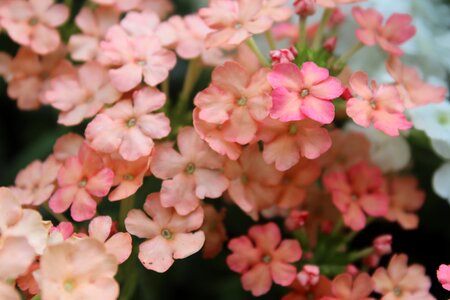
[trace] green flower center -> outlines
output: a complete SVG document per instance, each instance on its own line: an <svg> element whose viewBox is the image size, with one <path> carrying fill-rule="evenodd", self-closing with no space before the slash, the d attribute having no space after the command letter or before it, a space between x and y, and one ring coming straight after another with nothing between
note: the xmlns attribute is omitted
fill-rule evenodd
<svg viewBox="0 0 450 300"><path fill-rule="evenodd" d="M272 259L270 255L265 255L262 259L263 262L267 264L271 262Z"/></svg>
<svg viewBox="0 0 450 300"><path fill-rule="evenodd" d="M396 297L400 297L402 294L402 292L400 288L399 287L395 287L393 290L393 292Z"/></svg>
<svg viewBox="0 0 450 300"><path fill-rule="evenodd" d="M307 97L310 93L308 89L305 88L301 90L300 95L302 98Z"/></svg>
<svg viewBox="0 0 450 300"><path fill-rule="evenodd" d="M248 101L245 97L241 97L237 102L238 105L240 106L244 106L246 105Z"/></svg>
<svg viewBox="0 0 450 300"><path fill-rule="evenodd" d="M141 66L145 66L146 65L146 61L142 60L138 60L140 61L137 61L137 64Z"/></svg>
<svg viewBox="0 0 450 300"><path fill-rule="evenodd" d="M448 114L444 113L440 113L438 117L438 120L439 124L444 125L449 124L450 122L450 116Z"/></svg>
<svg viewBox="0 0 450 300"><path fill-rule="evenodd" d="M29 25L34 26L38 24L39 22L39 20L35 17L31 18L29 21Z"/></svg>
<svg viewBox="0 0 450 300"><path fill-rule="evenodd" d="M246 185L249 181L249 179L247 175L245 174L244 173L241 177L241 180L242 184Z"/></svg>
<svg viewBox="0 0 450 300"><path fill-rule="evenodd" d="M130 128L135 126L137 122L136 118L132 118L128 120L127 123L127 127Z"/></svg>
<svg viewBox="0 0 450 300"><path fill-rule="evenodd" d="M134 180L134 176L129 174L127 174L123 176L123 180L128 181L130 181Z"/></svg>
<svg viewBox="0 0 450 300"><path fill-rule="evenodd" d="M70 279L66 279L68 280L65 280L63 284L64 290L70 293L75 289L75 284L74 280Z"/></svg>
<svg viewBox="0 0 450 300"><path fill-rule="evenodd" d="M172 234L168 229L164 229L161 231L161 235L164 239L169 240L171 239L173 235Z"/></svg>
<svg viewBox="0 0 450 300"><path fill-rule="evenodd" d="M80 188L84 188L87 184L87 180L85 179L84 179L80 181L78 185Z"/></svg>
<svg viewBox="0 0 450 300"><path fill-rule="evenodd" d="M195 172L196 168L194 164L192 163L190 163L186 166L185 171L188 175L191 175Z"/></svg>
<svg viewBox="0 0 450 300"><path fill-rule="evenodd" d="M297 134L298 130L298 127L294 124L290 124L289 127L288 131L289 135L293 135Z"/></svg>

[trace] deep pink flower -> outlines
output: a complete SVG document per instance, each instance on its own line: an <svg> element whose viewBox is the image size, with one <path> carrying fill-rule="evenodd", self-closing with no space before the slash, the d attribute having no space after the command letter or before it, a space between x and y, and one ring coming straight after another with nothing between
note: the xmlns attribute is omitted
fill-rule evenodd
<svg viewBox="0 0 450 300"><path fill-rule="evenodd" d="M399 130L405 130L412 127L412 123L407 120L403 113L405 108L395 86L391 85L383 85L377 86L373 80L369 88L367 74L359 70L350 77L350 85L353 92L358 98L355 97L348 100L346 110L347 114L351 117L356 124L368 128L372 122L373 127L391 136L399 136Z"/></svg>
<svg viewBox="0 0 450 300"><path fill-rule="evenodd" d="M121 156L126 160L133 161L145 156L149 156L154 148L154 139L160 139L165 137L171 132L170 122L164 113L154 113L158 110L165 104L166 98L164 94L155 88L146 87L134 92L132 96L133 100L125 99L120 101L110 108L106 109L95 117L87 127L85 132L86 138L97 151L110 154L118 151Z"/></svg>
<svg viewBox="0 0 450 300"><path fill-rule="evenodd" d="M284 225L288 231L294 231L303 227L305 224L309 216L309 212L307 211L301 211L296 209L290 211L289 215L285 218Z"/></svg>
<svg viewBox="0 0 450 300"><path fill-rule="evenodd" d="M374 288L374 282L371 278L367 273L361 273L353 279L351 274L346 273L338 275L333 281L332 284L332 289L334 297L327 296L320 299L323 300L375 300L369 296L372 292Z"/></svg>
<svg viewBox="0 0 450 300"><path fill-rule="evenodd" d="M232 253L227 258L227 263L232 271L242 274L241 280L244 290L251 291L254 296L260 296L266 294L272 286L272 282L284 286L290 285L295 279L297 270L293 263L299 260L303 254L298 240L282 240L281 231L275 223L268 223L264 225L256 225L250 228L247 236L241 236L233 239L229 242L228 246Z"/></svg>
<svg viewBox="0 0 450 300"><path fill-rule="evenodd" d="M90 219L95 215L98 199L107 195L113 183L114 174L112 170L105 167L101 157L91 148L87 144L83 144L79 152L78 156L69 157L64 163L58 174L58 189L49 201L49 205L52 210L57 213L61 213L67 210L71 205L71 216L76 221L82 221Z"/></svg>
<svg viewBox="0 0 450 300"><path fill-rule="evenodd" d="M261 121L268 116L271 106L270 95L271 87L267 80L268 69L263 68L253 74L249 73L246 69L236 62L227 62L222 66L217 67L213 72L211 85L206 89L198 94L194 101L195 105L199 108L199 118L210 123L225 125L225 121L229 121L223 129L223 133L226 140L230 142L235 142L244 145L253 140L258 128L258 121Z"/></svg>
<svg viewBox="0 0 450 300"><path fill-rule="evenodd" d="M199 251L203 246L205 239L204 231L196 231L201 227L204 217L203 211L200 206L187 215L183 216L178 215L173 208L165 208L161 206L160 197L159 193L153 193L148 196L144 206L144 211L136 209L131 210L125 220L125 225L128 232L140 238L147 239L139 247L139 258L145 268L161 273L166 272L172 265L175 259L183 259Z"/></svg>
<svg viewBox="0 0 450 300"><path fill-rule="evenodd" d="M308 265L308 264L303 266L302 271L300 271L297 275L297 279L300 284L304 287L308 287L317 285L320 279L320 269L318 266L314 265Z"/></svg>
<svg viewBox="0 0 450 300"><path fill-rule="evenodd" d="M209 198L219 198L228 187L228 181L223 172L223 164L224 158L210 149L206 143L198 136L193 127L185 127L178 130L177 145L179 152L173 149L172 144L168 143L157 146L151 165L151 171L157 177L164 180L162 185L161 194L161 202L164 207L174 207L178 214L185 215L195 210L200 204L200 199Z"/></svg>
<svg viewBox="0 0 450 300"><path fill-rule="evenodd" d="M437 271L437 277L439 281L443 288L449 291L450 291L450 265L447 265L441 264L438 270Z"/></svg>
<svg viewBox="0 0 450 300"><path fill-rule="evenodd" d="M323 181L326 190L332 194L333 203L343 215L344 223L355 231L363 229L366 223L366 218L365 214L376 217L385 216L388 211L389 203L389 196L383 192L384 177L378 168L371 166L364 162L361 162L348 169L348 172L330 172L324 176Z"/></svg>
<svg viewBox="0 0 450 300"><path fill-rule="evenodd" d="M269 74L268 79L274 90L272 91L273 104L270 116L283 122L301 120L308 118L319 122L325 124L331 123L334 118L334 106L331 101L341 95L344 90L340 82L337 78L330 76L327 69L318 67L314 62L305 62L300 70L294 63L283 63L275 65Z"/></svg>

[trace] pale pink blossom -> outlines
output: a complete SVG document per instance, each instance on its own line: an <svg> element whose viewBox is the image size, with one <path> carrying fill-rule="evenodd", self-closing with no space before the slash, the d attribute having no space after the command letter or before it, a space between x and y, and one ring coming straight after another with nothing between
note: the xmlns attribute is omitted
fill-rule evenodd
<svg viewBox="0 0 450 300"><path fill-rule="evenodd" d="M334 118L334 107L332 100L340 96L344 90L340 82L336 77L330 76L327 69L319 67L314 62L304 62L301 69L292 63L283 63L275 65L269 74L268 79L274 90L272 91L273 104L270 116L283 122L301 120L308 118L324 124L328 124L332 122Z"/></svg>
<svg viewBox="0 0 450 300"><path fill-rule="evenodd" d="M115 300L119 295L119 286L114 278L118 268L118 264L117 260L113 255L108 253L106 248L103 243L93 238L84 238L80 239L72 239L53 245L48 246L41 258L40 265L39 284L41 288L41 295L43 299L54 300L62 299L69 300L76 300L80 299L89 300Z"/></svg>
<svg viewBox="0 0 450 300"><path fill-rule="evenodd" d="M270 56L272 61L272 65L275 65L281 63L286 63L293 62L297 56L298 52L296 48L292 46L292 47L284 49L274 50L270 52Z"/></svg>
<svg viewBox="0 0 450 300"><path fill-rule="evenodd" d="M275 167L266 163L263 159L262 155L256 144L245 148L242 153L239 159L235 161L226 161L225 168L225 174L229 180L230 184L227 192L232 201L236 203L243 211L253 217L254 219L258 219L259 211L269 208L276 204L278 198L280 186L279 185L282 179L283 174L275 169Z"/></svg>
<svg viewBox="0 0 450 300"><path fill-rule="evenodd" d="M124 92L129 91L138 86L142 80L150 86L155 86L167 79L169 72L176 64L176 55L171 51L163 48L158 37L154 35L146 36L130 36L125 29L118 25L110 27L107 33L104 41L100 43L101 51L101 62L111 68L109 73L112 84L120 91Z"/></svg>
<svg viewBox="0 0 450 300"><path fill-rule="evenodd" d="M65 212L71 205L71 216L76 221L82 221L90 219L95 215L98 201L103 197L107 195L112 185L114 174L112 170L105 167L101 157L90 147L86 144L83 144L77 156L73 156L66 159L58 174L58 189L51 198L49 202L49 206L54 212L59 213Z"/></svg>
<svg viewBox="0 0 450 300"><path fill-rule="evenodd" d="M177 145L179 152L174 150L171 143L163 144L157 147L151 164L151 171L158 178L163 179L161 194L161 202L164 207L174 207L178 214L183 215L189 214L196 209L200 204L200 199L220 197L228 187L229 182L223 173L223 166L224 158L209 148L209 147L196 133L193 127L185 127L178 130Z"/></svg>
<svg viewBox="0 0 450 300"><path fill-rule="evenodd" d="M80 135L73 133L68 133L58 138L53 147L54 156L58 161L62 163L68 158L72 156L76 156L78 153L81 146L84 142L84 138Z"/></svg>
<svg viewBox="0 0 450 300"><path fill-rule="evenodd" d="M367 273L361 273L354 278L353 279L351 274L346 273L338 275L333 281L332 284L332 290L334 297L327 296L320 299L323 300L374 300L374 298L369 297L372 292L374 288L374 282L371 278Z"/></svg>
<svg viewBox="0 0 450 300"><path fill-rule="evenodd" d="M376 270L372 277L375 284L374 288L375 292L381 294L383 300L391 299L402 300L431 300L435 299L429 292L431 285L431 281L429 277L425 275L425 269L422 265L414 264L409 267L407 263L408 257L404 254L399 254L392 257L387 268L387 269L381 267Z"/></svg>
<svg viewBox="0 0 450 300"><path fill-rule="evenodd" d="M174 8L174 3L173 5L172 0L141 0L140 4L137 6L143 11L151 11L157 13L161 19L162 19L166 18L169 14L173 12Z"/></svg>
<svg viewBox="0 0 450 300"><path fill-rule="evenodd" d="M260 14L264 16L267 16L275 22L280 22L287 21L293 14L293 9L292 9L288 0L263 0L263 5Z"/></svg>
<svg viewBox="0 0 450 300"><path fill-rule="evenodd" d="M267 31L273 25L273 20L265 14L261 13L264 6L263 0L210 0L208 8L202 8L198 11L200 16L210 28L216 30L209 34L206 40L206 47L235 47L239 45L254 34L258 34Z"/></svg>
<svg viewBox="0 0 450 300"><path fill-rule="evenodd" d="M220 211L216 210L213 205L208 204L203 206L205 218L203 224L201 228L205 235L205 243L202 250L203 258L207 259L211 259L219 255L223 248L223 245L226 240L228 240L227 233L224 221L226 214L226 209L224 208L220 209Z"/></svg>
<svg viewBox="0 0 450 300"><path fill-rule="evenodd" d="M332 143L331 138L327 130L321 127L321 124L309 119L304 119L299 121L281 122L268 117L263 123L259 136L264 143L263 157L267 164L275 163L275 167L280 171L285 171L291 168L299 162L300 158L304 157L308 159L316 159L330 148Z"/></svg>
<svg viewBox="0 0 450 300"><path fill-rule="evenodd" d="M61 76L51 80L50 85L45 94L47 102L52 106L61 111L58 119L58 123L68 126L72 126L81 123L84 119L94 117L101 109L107 105L111 105L121 98L121 93L110 83L107 70L96 62L87 62L78 69L78 76ZM70 93L66 92L70 90Z"/></svg>
<svg viewBox="0 0 450 300"><path fill-rule="evenodd" d="M21 45L29 47L35 52L43 55L55 51L61 43L61 39L59 33L55 28L63 24L69 18L69 10L64 4L54 4L54 0L14 0L0 7L0 26L2 26L13 40Z"/></svg>
<svg viewBox="0 0 450 300"><path fill-rule="evenodd" d="M1 243L0 250L0 262L1 266L0 271L0 282L7 280L16 279L17 277L26 273L29 267L33 262L35 260L36 254L33 248L29 243L26 237L22 236L13 236L11 235L6 237L2 235L0 240L2 244ZM2 204L2 208L5 208Z"/></svg>
<svg viewBox="0 0 450 300"><path fill-rule="evenodd" d="M399 130L405 130L412 127L412 123L407 120L403 113L405 108L395 86L391 85L384 85L377 86L373 80L370 87L368 84L368 77L366 73L359 71L350 76L350 85L353 92L356 96L348 100L346 110L347 114L352 118L355 123L363 127L368 128L372 122L373 127L391 136L399 136Z"/></svg>
<svg viewBox="0 0 450 300"><path fill-rule="evenodd" d="M268 69L263 68L253 74L249 73L244 67L235 62L227 62L223 65L218 67L213 71L212 82L209 87L197 95L194 102L199 109L198 117L202 120L215 124L223 124L228 121L227 126L223 128L224 138L230 142L235 142L244 145L252 141L256 134L258 127L258 123L268 116L271 105L271 101L270 97L271 87L267 80Z"/></svg>
<svg viewBox="0 0 450 300"><path fill-rule="evenodd" d="M398 57L392 56L386 63L387 70L396 82L396 87L406 108L412 108L433 103L439 103L445 101L445 97L447 93L447 89L444 87L438 87L424 82L420 77L418 70L412 67L402 63Z"/></svg>
<svg viewBox="0 0 450 300"><path fill-rule="evenodd" d="M97 59L100 48L100 42L105 36L108 29L114 25L119 23L120 12L112 8L104 7L99 7L94 10L84 7L78 14L75 19L76 26L81 30L81 33L71 35L68 44L68 48L71 54L72 59L80 61L87 61Z"/></svg>
<svg viewBox="0 0 450 300"><path fill-rule="evenodd" d="M439 281L443 288L449 291L450 291L450 265L441 264L438 270L437 271L437 277Z"/></svg>
<svg viewBox="0 0 450 300"><path fill-rule="evenodd" d="M132 240L130 234L127 232L114 232L113 230L114 226L111 217L107 216L98 216L93 219L89 224L88 233L89 233L89 237L94 238L104 244L108 253L115 256L119 264L120 264L127 260L131 253L132 249Z"/></svg>
<svg viewBox="0 0 450 300"><path fill-rule="evenodd" d="M302 250L298 241L291 239L282 240L281 231L275 223L268 223L264 225L256 225L250 228L247 236L241 236L233 239L229 242L228 247L232 252L227 258L227 263L232 271L242 274L241 280L244 290L251 291L253 296L260 296L266 294L270 289L274 281L277 285L288 286L295 280L297 271L293 263L297 262L302 257Z"/></svg>
<svg viewBox="0 0 450 300"><path fill-rule="evenodd" d="M199 206L187 215L183 216L178 215L173 208L165 208L161 205L159 193L153 193L148 196L144 206L144 211L136 209L131 210L125 220L125 224L127 231L136 236L147 240L139 245L139 258L145 268L161 273L166 272L172 265L175 259L182 259L192 255L200 250L204 244L205 238L204 232L199 229L203 223L204 215L202 208Z"/></svg>
<svg viewBox="0 0 450 300"><path fill-rule="evenodd" d="M1 299L10 300L21 300L21 297L15 288L11 285L1 280L0 283L0 297Z"/></svg>
<svg viewBox="0 0 450 300"><path fill-rule="evenodd" d="M163 107L166 101L166 95L154 88L146 87L136 91L132 95L132 99L123 99L110 108L106 109L95 117L88 125L85 132L86 139L88 140L93 148L100 152L109 154L118 151L122 158L129 161L134 161L142 157L150 155L154 147L154 139L160 139L165 137L171 132L170 121L163 112L155 112Z"/></svg>
<svg viewBox="0 0 450 300"><path fill-rule="evenodd" d="M314 0L318 3L317 4L326 8L335 8L343 4L349 4L353 3L362 2L366 0Z"/></svg>
<svg viewBox="0 0 450 300"><path fill-rule="evenodd" d="M398 56L403 55L403 51L399 46L413 37L416 32L416 28L411 24L412 20L411 16L407 14L403 14L395 13L390 16L383 26L383 16L377 11L371 8L365 9L358 7L354 7L352 10L353 17L360 26L360 28L356 30L356 35L360 42L371 47L377 44L385 51L390 54Z"/></svg>
<svg viewBox="0 0 450 300"><path fill-rule="evenodd" d="M387 214L389 205L389 196L383 191L384 179L380 170L376 167L368 165L365 161L350 167L347 172L330 172L324 176L323 181L326 190L332 194L332 199L334 204L343 215L344 223L352 229L356 231L363 229L366 224L366 214L375 217L385 216Z"/></svg>

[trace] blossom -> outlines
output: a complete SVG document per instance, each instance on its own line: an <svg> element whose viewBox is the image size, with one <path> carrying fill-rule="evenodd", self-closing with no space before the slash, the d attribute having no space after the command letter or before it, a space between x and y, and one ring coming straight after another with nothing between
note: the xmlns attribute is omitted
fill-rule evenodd
<svg viewBox="0 0 450 300"><path fill-rule="evenodd" d="M360 42L366 45L371 46L378 44L382 49L390 54L397 56L403 55L403 51L399 46L413 37L416 32L416 28L411 23L412 19L411 15L395 13L390 16L384 25L382 25L383 17L379 12L374 9L364 9L360 7L354 7L352 10L353 17L360 26L360 28L356 30L356 35Z"/></svg>
<svg viewBox="0 0 450 300"><path fill-rule="evenodd" d="M173 52L162 47L159 39L156 35L130 36L125 29L118 25L110 27L107 33L104 41L100 43L101 51L101 62L105 65L111 68L109 75L112 83L120 92L127 92L138 86L142 80L150 86L155 86L167 79L170 70L176 65L176 57Z"/></svg>
<svg viewBox="0 0 450 300"><path fill-rule="evenodd" d="M270 289L272 285L272 281L279 285L286 286L290 285L295 279L296 275L296 267L292 264L300 259L302 255L302 251L298 240L282 240L280 229L275 223L268 223L264 225L256 225L250 228L247 236L241 236L233 239L229 242L228 247L232 252L227 258L227 263L232 271L242 274L241 280L244 290L251 291L254 296L260 296L266 294Z"/></svg>
<svg viewBox="0 0 450 300"><path fill-rule="evenodd" d="M98 151L104 153L112 153L118 151L122 158L129 161L134 161L142 157L150 155L154 147L154 139L160 139L165 137L171 132L170 122L164 113L153 113L163 107L166 101L166 96L161 92L154 88L146 87L136 91L132 95L132 99L123 99L110 108L106 109L95 117L88 125L85 132L86 139L90 142L92 147Z"/></svg>
<svg viewBox="0 0 450 300"><path fill-rule="evenodd" d="M41 258L39 282L42 298L51 300L62 299L72 300L79 299L93 300L98 299L112 300L117 298L119 294L119 285L114 279L119 264L113 255L108 253L103 243L93 238L84 238L79 239L68 240L64 242L48 246Z"/></svg>
<svg viewBox="0 0 450 300"><path fill-rule="evenodd" d="M89 237L94 238L100 242L104 243L107 253L114 255L118 262L120 264L127 260L131 253L132 249L132 240L130 234L127 232L121 232L113 233L113 223L111 217L107 216L98 216L93 219L89 224L88 233L89 231Z"/></svg>
<svg viewBox="0 0 450 300"><path fill-rule="evenodd" d="M321 124L309 119L304 119L299 121L281 122L267 117L263 124L260 137L264 144L263 157L266 163L270 164L275 163L275 167L280 171L285 171L297 164L302 157L309 159L315 159L328 150L331 146L331 139L327 129L321 128Z"/></svg>
<svg viewBox="0 0 450 300"><path fill-rule="evenodd" d="M213 205L208 205L203 206L205 217L203 225L201 229L205 234L205 243L202 251L203 255L203 258L210 259L215 257L221 252L223 247L223 243L228 239L226 229L224 223L225 216L227 211L223 208L219 211L216 210Z"/></svg>
<svg viewBox="0 0 450 300"><path fill-rule="evenodd" d="M1 299L12 300L20 300L21 298L19 294L15 288L11 285L5 282L1 281L0 282L0 295Z"/></svg>
<svg viewBox="0 0 450 300"><path fill-rule="evenodd" d="M45 94L46 99L49 104L61 111L58 119L58 123L68 126L72 126L81 123L83 119L93 117L106 105L111 105L120 99L121 95L110 82L108 76L106 69L96 62L87 62L79 68L77 76L60 76L51 80L50 85ZM67 93L68 89L72 92Z"/></svg>
<svg viewBox="0 0 450 300"><path fill-rule="evenodd" d="M305 224L309 216L309 212L307 211L302 211L295 209L290 211L289 215L285 218L284 225L286 229L290 231L294 231L303 227Z"/></svg>
<svg viewBox="0 0 450 300"><path fill-rule="evenodd" d="M392 235L388 234L384 235L381 235L374 239L373 244L374 250L377 255L386 255L391 254L392 250Z"/></svg>
<svg viewBox="0 0 450 300"><path fill-rule="evenodd" d="M272 61L272 65L275 65L281 63L286 63L293 62L297 56L298 52L296 48L292 46L292 47L285 49L274 50L270 52L270 56Z"/></svg>
<svg viewBox="0 0 450 300"><path fill-rule="evenodd" d="M128 11L137 8L141 4L142 0L92 0L92 2L104 6L116 9L120 11Z"/></svg>
<svg viewBox="0 0 450 300"><path fill-rule="evenodd" d="M58 32L55 28L63 24L69 18L69 10L64 4L54 4L54 0L32 0L28 1L20 0L8 2L8 5L0 6L0 26L4 27L12 39L21 45L30 47L35 52L43 55L55 51L61 43L61 39Z"/></svg>
<svg viewBox="0 0 450 300"><path fill-rule="evenodd" d="M332 284L332 289L334 297L325 296L322 300L374 300L369 296L372 292L374 288L374 282L367 273L361 273L353 279L351 275L347 273L338 275L333 281Z"/></svg>
<svg viewBox="0 0 450 300"><path fill-rule="evenodd" d="M311 285L305 285L300 282L299 278L299 274L294 282L291 287L292 291L284 296L283 296L282 300L302 300L317 299L321 299L326 296L331 296L331 282L328 278L323 275L318 275L318 283ZM312 274L308 276L316 276Z"/></svg>
<svg viewBox="0 0 450 300"><path fill-rule="evenodd" d="M316 0L317 4L326 8L335 8L339 5L344 4L348 4L360 2L364 1L366 0Z"/></svg>
<svg viewBox="0 0 450 300"><path fill-rule="evenodd" d="M125 225L128 232L140 238L147 239L139 247L139 258L145 268L161 273L166 272L172 265L175 259L183 259L199 251L202 247L205 240L205 236L203 230L196 231L202 226L204 215L202 208L198 207L190 213L183 216L178 215L173 208L164 208L161 204L159 193L153 193L148 196L144 206L144 211L136 209L131 210L125 220Z"/></svg>
<svg viewBox="0 0 450 300"><path fill-rule="evenodd" d="M275 22L282 22L287 20L292 16L293 12L292 8L291 8L288 0L263 0L263 4L261 12L261 15L267 16Z"/></svg>
<svg viewBox="0 0 450 300"><path fill-rule="evenodd" d="M151 170L154 175L163 180L161 192L161 204L165 207L174 207L178 214L182 215L186 215L198 208L200 199L209 198L219 198L228 187L228 180L224 175L222 170L223 166L223 157L211 150L208 146L196 133L193 127L185 127L178 130L177 142L178 152L173 149L171 144L163 144L157 147L151 165Z"/></svg>
<svg viewBox="0 0 450 300"><path fill-rule="evenodd" d="M333 203L343 215L344 223L356 231L363 229L366 223L366 217L364 213L370 216L384 216L388 213L389 199L388 195L384 193L383 189L384 179L381 172L378 168L371 166L364 162L361 162L349 168L347 172L330 172L324 176L323 180L326 190L332 194Z"/></svg>
<svg viewBox="0 0 450 300"><path fill-rule="evenodd" d="M319 67L314 62L305 62L300 69L294 64L290 63L283 63L275 65L269 74L268 79L273 88L272 96L273 100L273 105L270 114L272 118L278 119L283 122L301 120L309 118L323 124L327 124L332 122L334 118L334 107L331 101L341 95L344 90L340 82L337 78L330 76L327 69Z"/></svg>
<svg viewBox="0 0 450 300"><path fill-rule="evenodd" d="M431 287L431 282L429 277L425 275L425 269L422 265L414 264L409 267L407 263L408 257L404 254L399 254L392 257L387 268L387 269L381 267L376 270L372 277L375 284L374 291L384 296L382 299L397 299L401 300L412 299L430 300L435 299L429 292L429 288Z"/></svg>
<svg viewBox="0 0 450 300"><path fill-rule="evenodd" d="M450 291L450 266L448 265L441 264L438 270L437 271L437 277L439 281L443 288Z"/></svg>
<svg viewBox="0 0 450 300"><path fill-rule="evenodd" d="M199 15L209 27L215 30L206 37L206 47L229 47L237 46L253 35L267 31L273 25L273 20L268 16L261 13L263 7L263 0L242 0L232 1L210 0L208 7L199 9Z"/></svg>
<svg viewBox="0 0 450 300"><path fill-rule="evenodd" d="M161 19L163 19L168 15L174 10L174 5L171 0L142 0L138 7L139 8L144 11L152 11L158 14Z"/></svg>
<svg viewBox="0 0 450 300"><path fill-rule="evenodd" d="M252 75L242 66L235 62L226 62L225 64L216 68L213 72L211 85L206 89L198 94L194 101L195 105L199 108L199 118L210 123L219 124L223 124L229 120L228 126L223 129L225 139L231 142L235 142L243 145L249 143L255 136L258 126L258 121L261 121L268 116L271 105L270 96L271 88L266 78L269 70L264 67Z"/></svg>
<svg viewBox="0 0 450 300"><path fill-rule="evenodd" d="M275 169L275 167L266 163L263 159L262 155L259 150L256 144L245 148L239 159L235 161L226 161L224 169L225 174L230 182L227 193L233 202L235 202L244 212L257 219L260 210L272 207L276 202L279 192L279 183L281 182L283 174Z"/></svg>
<svg viewBox="0 0 450 300"><path fill-rule="evenodd" d="M399 95L395 87L391 85L380 85L378 88L373 81L370 88L368 84L368 75L361 71L358 71L351 76L350 81L351 90L358 96L348 100L346 110L347 114L352 118L355 123L366 128L373 122L373 127L391 136L399 136L399 130L405 130L411 128L412 124L406 119L403 113L404 107Z"/></svg>
<svg viewBox="0 0 450 300"><path fill-rule="evenodd" d="M80 11L76 17L75 22L77 26L81 31L81 33L71 35L68 44L68 48L71 54L72 59L80 61L87 61L96 59L98 56L100 48L100 42L105 36L109 28L119 22L120 12L114 9L106 7L99 7L94 10L84 7Z"/></svg>
<svg viewBox="0 0 450 300"><path fill-rule="evenodd" d="M83 137L77 134L73 133L68 133L58 138L53 147L54 157L60 162L64 162L68 158L72 156L76 156L78 153L80 148L84 142Z"/></svg>
<svg viewBox="0 0 450 300"><path fill-rule="evenodd" d="M439 103L444 101L447 93L447 89L443 87L438 87L422 81L418 72L415 68L403 64L399 58L392 55L386 63L387 70L396 82L396 86L406 108L411 108L432 103Z"/></svg>
<svg viewBox="0 0 450 300"><path fill-rule="evenodd" d="M50 199L49 205L52 210L57 213L61 213L67 210L71 205L71 216L76 221L82 221L90 219L95 215L98 199L107 195L112 185L114 175L111 169L105 167L101 157L90 147L86 144L83 144L77 156L73 156L66 159L57 176L58 185L58 189Z"/></svg>

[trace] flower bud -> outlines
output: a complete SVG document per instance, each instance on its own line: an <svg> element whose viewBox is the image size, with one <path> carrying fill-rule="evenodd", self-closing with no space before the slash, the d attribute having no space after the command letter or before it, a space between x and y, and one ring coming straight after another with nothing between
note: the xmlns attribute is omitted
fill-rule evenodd
<svg viewBox="0 0 450 300"><path fill-rule="evenodd" d="M323 47L327 52L333 53L336 47L337 39L335 36L331 36L333 37L330 37L324 42Z"/></svg>
<svg viewBox="0 0 450 300"><path fill-rule="evenodd" d="M292 210L288 216L285 221L285 226L288 230L293 231L303 227L309 215L310 214L306 211Z"/></svg>
<svg viewBox="0 0 450 300"><path fill-rule="evenodd" d="M302 17L306 17L314 14L316 10L316 0L295 0L294 4L295 10L298 15Z"/></svg>
<svg viewBox="0 0 450 300"><path fill-rule="evenodd" d="M329 21L328 24L330 27L334 27L338 26L344 22L346 18L346 17L339 8L335 8L333 11Z"/></svg>
<svg viewBox="0 0 450 300"><path fill-rule="evenodd" d="M314 286L319 282L320 270L318 266L314 265L304 265L302 271L298 273L297 278L299 283L304 287L309 287Z"/></svg>
<svg viewBox="0 0 450 300"><path fill-rule="evenodd" d="M286 63L291 62L295 59L298 54L298 52L296 48L295 47L291 47L287 49L282 49L271 51L270 54L272 62L272 66L280 63Z"/></svg>
<svg viewBox="0 0 450 300"><path fill-rule="evenodd" d="M392 236L390 235L382 235L378 237L373 241L373 246L376 254L380 255L381 256L390 254L392 251Z"/></svg>

